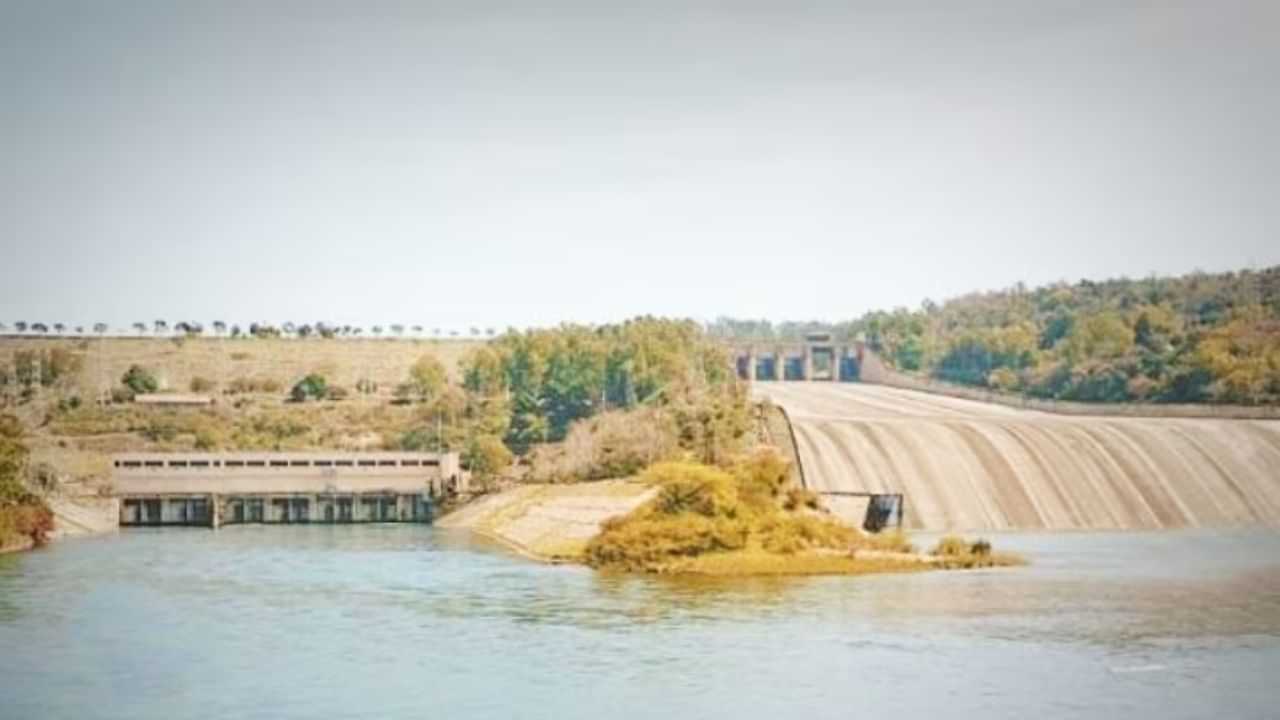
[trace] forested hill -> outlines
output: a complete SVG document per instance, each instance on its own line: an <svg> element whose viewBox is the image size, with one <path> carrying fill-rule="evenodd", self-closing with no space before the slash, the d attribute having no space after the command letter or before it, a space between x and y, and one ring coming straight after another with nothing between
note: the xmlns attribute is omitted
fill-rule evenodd
<svg viewBox="0 0 1280 720"><path fill-rule="evenodd" d="M766 322L719 319L709 329L720 337L791 338L822 329L843 340L862 337L890 363L902 370L923 372L944 380L1058 399L1103 402L1139 401L1268 404L1280 402L1280 266L1254 271L1055 284L1029 290L1020 285L1003 291L970 294L937 304L926 300L918 310L877 311L839 324L789 323L773 326Z"/></svg>

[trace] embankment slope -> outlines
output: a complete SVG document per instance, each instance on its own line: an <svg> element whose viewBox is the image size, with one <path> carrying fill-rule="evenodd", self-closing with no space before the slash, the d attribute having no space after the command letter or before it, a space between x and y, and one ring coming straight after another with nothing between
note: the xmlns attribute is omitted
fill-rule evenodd
<svg viewBox="0 0 1280 720"><path fill-rule="evenodd" d="M1280 526L1280 422L1252 420L1061 416L887 387L860 384L756 383L753 392L786 408L792 421L808 486L817 491L901 492L906 496L906 525L926 530L1087 529L1147 529L1257 525Z"/></svg>
<svg viewBox="0 0 1280 720"><path fill-rule="evenodd" d="M630 512L654 496L656 489L642 484L620 479L560 485L531 484L518 486L482 498L444 517L435 524L440 527L468 529L503 543L529 557L544 561L580 561L588 542L598 533L604 521Z"/></svg>

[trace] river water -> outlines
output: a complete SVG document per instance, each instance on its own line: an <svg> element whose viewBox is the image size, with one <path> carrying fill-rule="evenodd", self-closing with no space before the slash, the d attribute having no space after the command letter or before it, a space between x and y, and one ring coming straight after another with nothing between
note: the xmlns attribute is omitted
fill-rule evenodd
<svg viewBox="0 0 1280 720"><path fill-rule="evenodd" d="M601 576L583 568L534 565L450 531L418 526L298 526L127 531L111 537L64 541L33 553L0 557L0 718L613 718L846 718L870 715L898 718L1280 718L1280 534L1189 532L999 536L996 545L1028 554L1029 568L849 578L702 580Z"/></svg>

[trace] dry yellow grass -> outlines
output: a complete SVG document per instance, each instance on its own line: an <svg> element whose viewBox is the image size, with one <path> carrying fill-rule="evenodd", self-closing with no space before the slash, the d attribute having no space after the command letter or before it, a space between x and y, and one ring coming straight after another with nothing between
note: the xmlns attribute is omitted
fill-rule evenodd
<svg viewBox="0 0 1280 720"><path fill-rule="evenodd" d="M75 391L88 400L120 385L120 379L131 365L139 365L152 371L164 390L187 392L196 378L213 382L213 392L225 391L235 379L271 379L286 389L306 374L316 372L325 375L331 384L353 389L359 379L368 377L386 394L406 378L410 365L427 353L440 360L455 378L460 359L482 341L471 340L385 339L309 339L151 338L41 338L1 337L0 342L0 364L12 366L14 354L26 350L47 351L58 347L70 350L80 359L81 371L73 383Z"/></svg>
<svg viewBox="0 0 1280 720"><path fill-rule="evenodd" d="M938 568L935 564L920 556L891 553L853 553L807 552L785 555L756 550L714 553L675 560L658 572L671 573L722 576L795 576L818 575L857 575L924 571Z"/></svg>
<svg viewBox="0 0 1280 720"><path fill-rule="evenodd" d="M251 448L255 449L380 448L420 421L413 408L388 405L394 387L406 379L411 365L425 355L436 357L456 379L460 360L480 342L469 340L368 339L332 340L180 338L40 338L0 337L0 368L14 366L18 352L48 353L58 348L71 353L76 368L51 387L38 387L31 401L9 406L25 423L34 462L49 464L62 479L106 479L109 454L128 451ZM164 389L186 393L195 379L208 384L208 393L219 395L217 404L207 408L165 408L120 404L98 406L93 402L119 387L127 368L136 364L151 371ZM314 371L325 375L330 385L350 390L364 377L377 384L377 397L368 398L352 394L343 402L285 404L285 393L297 379ZM275 392L222 395L236 385L276 386ZM59 408L61 401L79 398L79 408ZM16 387L10 384L3 400L12 402Z"/></svg>

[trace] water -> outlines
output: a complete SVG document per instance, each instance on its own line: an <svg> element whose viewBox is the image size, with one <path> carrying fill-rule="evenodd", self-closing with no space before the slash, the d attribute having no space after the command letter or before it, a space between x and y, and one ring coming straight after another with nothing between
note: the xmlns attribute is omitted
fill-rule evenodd
<svg viewBox="0 0 1280 720"><path fill-rule="evenodd" d="M721 718L978 717L1275 718L1280 691L1280 535L1261 533L1003 535L996 544L1031 555L1035 564L1023 569L849 578L701 580L600 576L582 568L533 565L444 530L416 525L134 530L113 537L66 541L31 554L0 557L0 718Z"/></svg>

